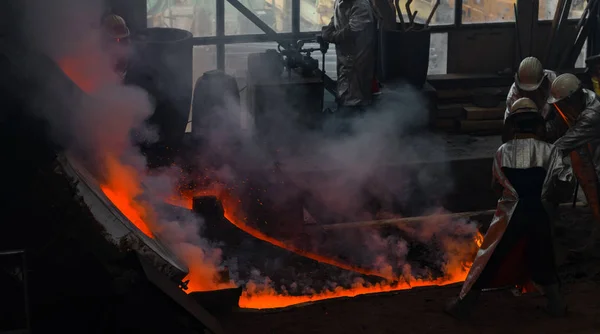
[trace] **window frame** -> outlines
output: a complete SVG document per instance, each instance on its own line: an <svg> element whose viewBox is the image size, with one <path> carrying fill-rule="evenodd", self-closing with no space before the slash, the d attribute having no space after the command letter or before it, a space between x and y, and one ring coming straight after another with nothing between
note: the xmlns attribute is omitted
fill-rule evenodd
<svg viewBox="0 0 600 334"><path fill-rule="evenodd" d="M216 36L200 37L193 37L193 46L210 45L216 45L217 49L217 68L224 69L225 65L225 44L252 43L274 41L266 34L252 34L230 35L225 35L225 0L215 0ZM474 30L480 28L497 28L513 26L515 21L500 22L462 23L463 3L465 0L454 0L454 21L452 24L438 25L431 25L430 29L432 33L449 33L454 31L467 30ZM278 33L277 35L282 39L298 39L313 38L321 33L320 31L300 32L300 0L289 0L291 4L292 33ZM538 24L543 25L551 25L552 20L538 20ZM568 24L573 24L577 22L579 18L567 19ZM590 51L588 47L588 56Z"/></svg>

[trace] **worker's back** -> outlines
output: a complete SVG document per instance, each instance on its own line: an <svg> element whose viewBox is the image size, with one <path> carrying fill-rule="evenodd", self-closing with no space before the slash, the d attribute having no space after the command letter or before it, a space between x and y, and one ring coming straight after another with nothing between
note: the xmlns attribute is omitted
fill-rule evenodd
<svg viewBox="0 0 600 334"><path fill-rule="evenodd" d="M506 177L518 195L519 199L530 198L536 198L540 201L543 186L546 178L547 172L545 168L541 166L534 166L536 167L524 168L513 168L503 167L502 169Z"/></svg>

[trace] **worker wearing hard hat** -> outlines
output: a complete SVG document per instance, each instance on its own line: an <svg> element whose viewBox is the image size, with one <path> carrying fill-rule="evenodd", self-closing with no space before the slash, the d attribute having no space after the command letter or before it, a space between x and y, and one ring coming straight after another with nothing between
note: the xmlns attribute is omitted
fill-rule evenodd
<svg viewBox="0 0 600 334"><path fill-rule="evenodd" d="M570 180L570 169L563 164L562 157L552 144L546 142L542 139L545 127L544 122L535 102L528 98L520 98L511 107L505 123L506 133L511 133L511 139L502 145L495 154L492 168L493 172L493 187L500 195L494 216L458 297L448 305L446 312L455 317L463 318L468 316L482 289L517 286L523 291L530 291L538 287L542 289L547 299L546 311L553 316L565 315L566 305L560 292L555 264L551 227L551 215L550 209L556 205L551 199L556 187L557 182Z"/></svg>
<svg viewBox="0 0 600 334"><path fill-rule="evenodd" d="M130 32L125 21L121 16L114 14L108 14L103 18L102 23L106 37L107 46L114 58L113 61L113 67L116 72L123 80L127 71L129 56Z"/></svg>
<svg viewBox="0 0 600 334"><path fill-rule="evenodd" d="M516 100L523 97L527 97L535 102L545 120L552 117L552 106L545 103L549 95L550 86L552 82L556 77L556 73L550 70L545 70L539 60L534 57L527 57L521 61L518 71L515 75L515 81L511 87L507 96L506 105L505 120L510 112L510 108Z"/></svg>
<svg viewBox="0 0 600 334"><path fill-rule="evenodd" d="M600 171L600 104L595 93L582 87L580 80L575 75L567 73L558 76L552 85L548 102L554 105L557 112L568 126L568 130L555 142L555 146L565 155L570 155L574 172L585 195L588 203L596 220L600 221L600 205L599 194L600 184L598 183Z"/></svg>
<svg viewBox="0 0 600 334"><path fill-rule="evenodd" d="M337 99L340 107L358 108L371 104L373 96L373 81L375 69L376 21L374 12L369 0L336 0L334 4L334 14L329 25L322 28L322 40L336 45L337 63Z"/></svg>

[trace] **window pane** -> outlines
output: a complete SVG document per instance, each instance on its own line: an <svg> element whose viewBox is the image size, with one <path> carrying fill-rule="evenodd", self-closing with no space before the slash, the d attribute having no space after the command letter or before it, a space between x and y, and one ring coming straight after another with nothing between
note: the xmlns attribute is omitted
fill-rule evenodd
<svg viewBox="0 0 600 334"><path fill-rule="evenodd" d="M300 0L300 31L320 31L322 26L329 24L334 12L333 8L334 0Z"/></svg>
<svg viewBox="0 0 600 334"><path fill-rule="evenodd" d="M514 22L515 18L514 11L514 5L517 0L464 0L462 10L462 23L480 23L503 22Z"/></svg>
<svg viewBox="0 0 600 334"><path fill-rule="evenodd" d="M183 29L191 31L195 37L214 36L216 31L216 23L215 18L216 4L215 0L147 0L147 23L148 27L167 27Z"/></svg>
<svg viewBox="0 0 600 334"><path fill-rule="evenodd" d="M291 0L239 0L239 2L245 6L261 19L265 23L277 32L291 32ZM225 3L225 35L264 34L264 32L230 4L227 0Z"/></svg>
<svg viewBox="0 0 600 334"><path fill-rule="evenodd" d="M552 20L554 17L558 0L540 0L539 5L539 11L538 16L540 20ZM572 19L580 18L586 6L587 2L583 0L572 0L571 7L569 13L569 18Z"/></svg>
<svg viewBox="0 0 600 334"><path fill-rule="evenodd" d="M448 33L436 33L431 35L431 42L430 47L428 75L443 74L447 74L447 60L448 38Z"/></svg>
<svg viewBox="0 0 600 334"><path fill-rule="evenodd" d="M575 68L584 68L586 67L585 60L587 57L587 40L586 40L583 45L582 50L579 56L576 61L575 66Z"/></svg>
<svg viewBox="0 0 600 334"><path fill-rule="evenodd" d="M430 25L446 25L454 23L454 15L455 1L445 0L441 0L439 5L431 20ZM437 0L414 0L411 4L410 9L413 14L417 12L415 19L415 23L425 23L431 12ZM400 9L403 14L404 22L407 23L409 22L405 5L406 5L406 0L400 0L399 5ZM398 23L399 19L397 19Z"/></svg>
<svg viewBox="0 0 600 334"><path fill-rule="evenodd" d="M300 0L301 27L301 31L320 31L321 27L329 23L334 12L333 8L335 0ZM432 25L454 24L454 0L441 0L439 5L430 23ZM414 20L418 23L424 23L430 14L436 0L414 0L411 5L411 12L418 11L417 16ZM399 4L406 23L408 21L405 8L406 0L400 0Z"/></svg>

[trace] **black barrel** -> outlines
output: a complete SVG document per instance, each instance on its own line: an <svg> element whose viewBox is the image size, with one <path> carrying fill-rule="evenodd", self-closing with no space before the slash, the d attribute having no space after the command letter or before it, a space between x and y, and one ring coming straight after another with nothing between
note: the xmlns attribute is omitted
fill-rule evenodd
<svg viewBox="0 0 600 334"><path fill-rule="evenodd" d="M216 70L212 70L204 73L196 82L193 95L192 118L192 132L195 137L202 137L204 132L208 129L216 127L231 126L240 127L241 116L240 95L236 79L222 71ZM234 121L236 114L238 118ZM227 119L222 118L227 117Z"/></svg>
<svg viewBox="0 0 600 334"><path fill-rule="evenodd" d="M150 145L142 144L142 149L148 157L149 167L159 167L171 164L181 146L190 109L192 90L193 45L191 32L185 30L170 28L148 28L140 31L133 36L135 54L129 66L125 83L142 87L155 99L156 107L154 114L148 119L148 123L157 127L159 134L159 142Z"/></svg>
<svg viewBox="0 0 600 334"><path fill-rule="evenodd" d="M390 30L382 32L380 37L379 54L380 59L378 71L379 71L379 78L382 82L387 83L403 80L421 90L426 81L429 63L430 42L431 38L431 31L420 24L415 24L415 29L410 31Z"/></svg>
<svg viewBox="0 0 600 334"><path fill-rule="evenodd" d="M236 163L232 158L238 156L234 153L240 146L241 110L239 89L235 78L218 70L205 72L197 81L194 88L192 108L192 126L191 130L194 143L193 154L201 159L196 158L196 163L200 163L202 168L212 167L219 168L225 164L232 165Z"/></svg>

